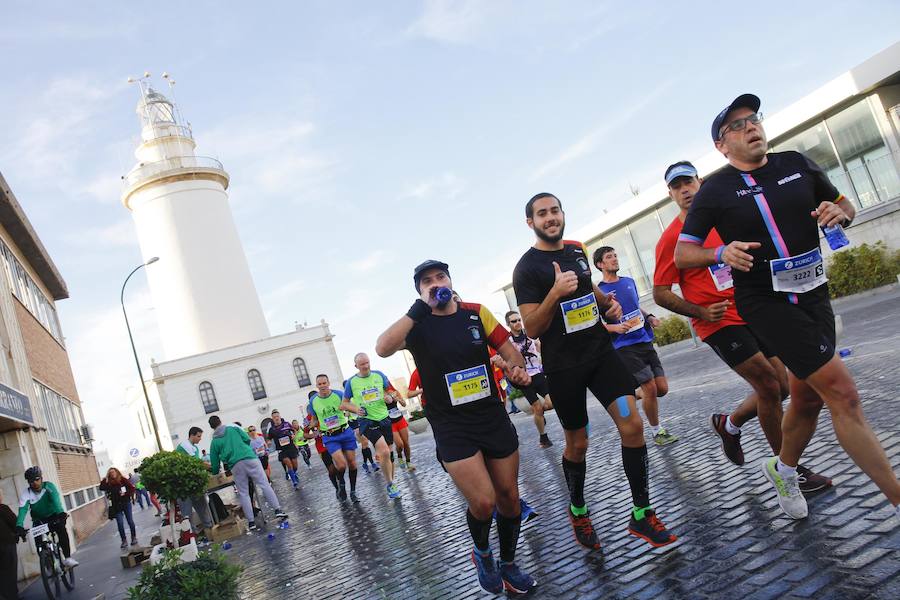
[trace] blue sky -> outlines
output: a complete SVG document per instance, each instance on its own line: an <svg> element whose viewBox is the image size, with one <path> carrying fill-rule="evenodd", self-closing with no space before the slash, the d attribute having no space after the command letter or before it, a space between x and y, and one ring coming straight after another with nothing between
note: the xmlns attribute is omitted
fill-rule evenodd
<svg viewBox="0 0 900 600"><path fill-rule="evenodd" d="M71 297L58 305L80 396L100 438L113 435L124 390L136 378L117 299L122 279L141 259L130 216L120 202L120 177L131 168L139 130L134 108L139 95L126 76L169 71L177 81L176 98L198 141L198 154L219 157L231 176L230 200L272 333L288 332L296 321L329 321L347 375L356 351L371 351L376 336L414 301L410 269L426 257L447 260L462 297L504 310L503 297L490 293L533 240L522 213L525 200L538 191L552 191L564 201L570 233L630 198L629 184L644 189L657 182L666 164L709 152L708 126L714 114L741 91L759 93L766 113L778 110L897 40L898 2L764 2L723 7L716 2L672 3L445 1L392 3L245 3L229 8L214 2L133 4L121 3L6 2L0 10L0 60L5 84L0 100L0 168L68 283ZM129 300L141 357L163 359L144 279L130 283ZM373 362L390 374L406 374L399 360Z"/></svg>

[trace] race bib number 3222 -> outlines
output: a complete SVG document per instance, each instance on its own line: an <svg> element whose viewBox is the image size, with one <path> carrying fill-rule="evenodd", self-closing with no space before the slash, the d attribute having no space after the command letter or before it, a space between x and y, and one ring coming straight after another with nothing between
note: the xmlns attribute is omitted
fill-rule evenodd
<svg viewBox="0 0 900 600"><path fill-rule="evenodd" d="M595 325L599 322L599 311L594 293L591 292L579 298L571 299L560 303L564 321L565 333L571 333L583 330L591 327Z"/></svg>

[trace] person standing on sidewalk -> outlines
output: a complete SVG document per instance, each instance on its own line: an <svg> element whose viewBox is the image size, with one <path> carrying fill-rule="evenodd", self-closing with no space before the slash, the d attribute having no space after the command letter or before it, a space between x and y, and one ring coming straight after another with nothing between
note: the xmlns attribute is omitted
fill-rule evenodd
<svg viewBox="0 0 900 600"><path fill-rule="evenodd" d="M16 524L16 515L9 506L3 503L2 491L0 494L0 600L18 600L17 571L17 558L16 545L17 541Z"/></svg>
<svg viewBox="0 0 900 600"><path fill-rule="evenodd" d="M135 524L133 518L132 505L131 501L135 494L135 488L129 480L123 476L117 468L112 467L108 471L106 476L100 483L100 489L105 492L110 503L108 517L116 520L121 541L120 548L124 549L128 547L124 525L126 519L130 529L132 547L138 544Z"/></svg>
<svg viewBox="0 0 900 600"><path fill-rule="evenodd" d="M192 511L196 510L201 521L204 529L208 531L212 528L213 524L204 492L192 498L177 499L177 503L180 508L182 516L190 521L192 516ZM189 429L188 439L182 442L177 446L175 451L192 457L202 461L200 451L196 444L198 444L202 438L202 429L195 426ZM202 463L208 470L210 467L207 463Z"/></svg>

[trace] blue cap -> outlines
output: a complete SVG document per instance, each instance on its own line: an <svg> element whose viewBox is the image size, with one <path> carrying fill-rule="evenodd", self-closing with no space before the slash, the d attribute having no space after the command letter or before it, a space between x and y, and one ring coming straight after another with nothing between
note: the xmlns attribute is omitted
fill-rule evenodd
<svg viewBox="0 0 900 600"><path fill-rule="evenodd" d="M679 177L697 177L698 173L691 163L684 164L683 163L674 165L667 170L664 177L667 185L671 183L675 179Z"/></svg>
<svg viewBox="0 0 900 600"><path fill-rule="evenodd" d="M737 108L748 108L755 112L759 110L761 103L760 99L755 95L747 93L739 96L730 104L717 115L712 124L711 131L712 138L714 142L720 140L719 132L725 123L725 119L729 113Z"/></svg>

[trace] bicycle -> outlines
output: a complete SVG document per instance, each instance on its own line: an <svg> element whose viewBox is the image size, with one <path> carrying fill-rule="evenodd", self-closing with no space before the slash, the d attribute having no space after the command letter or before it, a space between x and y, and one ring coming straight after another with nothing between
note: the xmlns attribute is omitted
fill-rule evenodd
<svg viewBox="0 0 900 600"><path fill-rule="evenodd" d="M73 590L75 585L74 568L64 568L63 563L63 557L56 532L50 529L48 522L40 522L33 525L29 532L36 546L39 559L40 572L43 585L49 600L55 600L60 596L61 590L60 581L68 591Z"/></svg>

